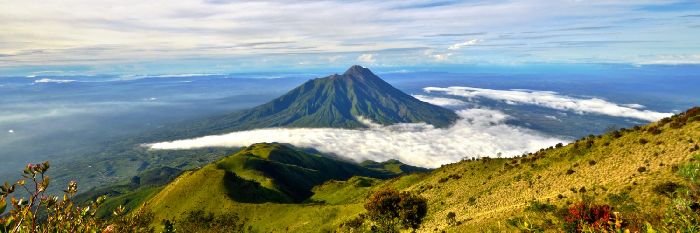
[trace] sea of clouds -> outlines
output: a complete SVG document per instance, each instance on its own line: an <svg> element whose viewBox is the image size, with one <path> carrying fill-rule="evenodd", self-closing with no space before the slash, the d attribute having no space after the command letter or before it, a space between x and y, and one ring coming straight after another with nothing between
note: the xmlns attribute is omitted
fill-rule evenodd
<svg viewBox="0 0 700 233"><path fill-rule="evenodd" d="M588 113L620 117L639 119L647 121L656 121L674 114L672 113L665 113L648 110L644 110L645 106L638 104L618 104L599 98L580 98L563 95L556 92L518 89L505 90L501 90L456 86L451 87L427 87L423 90L428 93L440 93L448 95L470 98L479 97L502 101L509 104L526 104L566 111L571 111L580 114Z"/></svg>
<svg viewBox="0 0 700 233"><path fill-rule="evenodd" d="M448 128L435 128L431 125L422 123L407 123L385 126L376 124L364 119L360 119L369 127L365 129L309 128L272 128L233 132L227 134L157 143L146 145L152 149L172 150L211 147L239 147L261 142L274 142L287 143L300 147L311 147L323 152L360 162L366 160L381 161L396 159L411 165L434 168L466 158L503 156L508 157L534 151L566 141L566 139L548 135L526 128L505 123L514 118L500 111L483 107L468 107L468 99L478 97L499 100L511 104L529 104L581 114L598 114L647 120L656 120L672 114L643 110L644 106L636 104L618 104L597 98L579 98L562 95L554 92L525 90L498 90L464 87L428 87L424 89L426 93L436 93L457 97L453 98L427 95L413 95L419 100L441 106L460 109L456 111L460 118L455 124Z"/></svg>
<svg viewBox="0 0 700 233"><path fill-rule="evenodd" d="M260 142L272 142L289 143L296 146L314 148L325 153L331 153L341 157L360 162L365 160L382 161L397 159L405 163L418 166L434 168L444 164L455 162L465 158L489 156L494 158L499 153L503 156L512 156L554 145L565 140L559 138L543 135L531 130L505 124L509 116L499 111L483 108L457 110L461 119L449 128L435 128L431 125L420 123L400 124L384 126L366 122L370 127L366 129L306 128L279 128L259 129L190 139L156 143L148 145L151 149L187 149L207 147L238 147Z"/></svg>

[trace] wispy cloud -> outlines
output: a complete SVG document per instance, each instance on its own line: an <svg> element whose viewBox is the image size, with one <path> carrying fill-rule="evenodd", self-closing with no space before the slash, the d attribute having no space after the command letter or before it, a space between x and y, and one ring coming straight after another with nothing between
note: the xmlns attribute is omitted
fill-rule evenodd
<svg viewBox="0 0 700 233"><path fill-rule="evenodd" d="M477 39L472 39L461 43L457 43L452 45L449 47L447 48L450 50L457 50L462 48L465 47L471 46L476 44L481 41Z"/></svg>
<svg viewBox="0 0 700 233"><path fill-rule="evenodd" d="M185 149L209 147L228 147L247 146L253 143L264 142L275 142L288 143L301 147L312 147L322 152L329 153L359 162L365 160L384 161L390 159L397 159L407 164L434 168L443 164L455 162L465 158L488 156L492 157L497 155L512 156L534 151L563 141L562 139L546 136L534 131L505 124L510 117L499 111L487 109L466 109L457 112L463 118L448 129L438 129L426 124L400 124L388 126L373 125L370 129L364 130L317 128L287 129L283 128L261 129L183 140L156 143L148 145L151 149Z"/></svg>
<svg viewBox="0 0 700 233"><path fill-rule="evenodd" d="M34 83L67 83L76 82L76 80L60 79L55 79L44 78L36 80L35 79Z"/></svg>
<svg viewBox="0 0 700 233"><path fill-rule="evenodd" d="M655 121L673 115L672 113L666 113L640 109L642 105L635 104L629 105L615 103L599 98L580 98L563 95L549 91L519 90L501 90L456 86L454 87L427 87L423 89L429 93L438 93L469 98L481 97L501 101L510 104L526 104L533 105L560 110L571 111L580 114L589 113L620 117L634 118L649 121Z"/></svg>
<svg viewBox="0 0 700 233"><path fill-rule="evenodd" d="M504 60L526 62L565 62L573 60L629 62L639 56L667 54L700 53L696 41L700 32L692 18L698 13L687 10L696 5L680 4L675 1L542 1L520 0L492 1L388 1L379 3L364 1L271 1L181 0L176 2L164 0L147 1L127 0L109 3L84 0L49 1L25 0L5 2L0 10L0 21L4 23L0 35L0 67L19 67L89 65L97 69L109 65L122 72L129 72L129 65L153 62L165 66L164 58L178 62L168 63L170 69L184 69L181 63L194 64L196 72L214 72L211 62L200 62L205 59L230 61L234 59L246 60L235 67L247 66L263 68L294 64L302 60L312 60L321 56L346 55L332 62L352 64L361 54L375 54L386 66L422 64L445 61L437 57L431 59L409 50L398 51L393 49L410 48L435 49L437 56L447 50L454 51L450 62L496 62ZM576 41L626 41L607 50L591 50L577 44L558 44L522 57L523 50L539 49L539 44L551 42L551 37L571 37L576 33ZM477 59L467 59L468 53L459 49L470 46L479 51ZM520 44L516 47L488 46L496 40L505 44ZM646 38L661 42L652 46L637 39ZM329 64L317 62L316 66L323 67ZM499 35L521 35L505 38ZM455 41L476 38L484 40ZM645 9L666 9L661 11Z"/></svg>
<svg viewBox="0 0 700 233"><path fill-rule="evenodd" d="M357 61L365 63L373 63L377 60L376 59L374 55L375 54L360 54L362 55L358 56Z"/></svg>
<svg viewBox="0 0 700 233"><path fill-rule="evenodd" d="M700 53L696 54L692 54L672 55L667 55L645 56L638 59L637 64L647 64L651 65L655 64L666 65L691 64L700 64Z"/></svg>
<svg viewBox="0 0 700 233"><path fill-rule="evenodd" d="M412 95L416 98L421 101L429 103L435 105L447 107L457 107L466 105L467 103L461 100L452 98L446 98L438 97L423 95Z"/></svg>

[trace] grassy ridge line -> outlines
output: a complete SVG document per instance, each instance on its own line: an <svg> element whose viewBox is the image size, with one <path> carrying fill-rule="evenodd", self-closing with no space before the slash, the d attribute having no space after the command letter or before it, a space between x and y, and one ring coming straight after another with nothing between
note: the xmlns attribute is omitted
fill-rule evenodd
<svg viewBox="0 0 700 233"><path fill-rule="evenodd" d="M492 228L496 230L515 230L507 227L505 220L510 217L530 217L530 213L523 212L523 208L533 199L546 200L557 206L565 206L578 198L579 193L573 193L570 189L584 187L601 202L605 202L608 195L628 191L642 214L652 216L661 214L669 200L653 192L653 187L665 181L681 183L685 182L675 175L672 167L690 159L693 153L690 152L700 139L700 122L694 121L678 129L671 129L668 124L663 124L662 132L657 135L644 131L654 127L660 127L662 123L654 123L623 134L619 139L610 134L590 139L591 147L586 146L589 140L582 140L557 149L542 151L525 159L521 158L463 162L447 165L432 172L430 177L407 188L418 192L429 199L430 212L421 231L431 231L436 228L458 231L471 231ZM455 227L448 226L445 217L449 212L456 212L458 220L464 221L462 225ZM451 174L458 174L465 178L443 180ZM526 161L534 157L541 157L534 162ZM474 202L470 204L469 198L476 198ZM588 164L591 160L595 161L594 165ZM566 198L555 198L561 194ZM567 175L570 168L573 172ZM644 171L640 172L642 166Z"/></svg>
<svg viewBox="0 0 700 233"><path fill-rule="evenodd" d="M154 225L159 224L163 219L176 220L191 211L202 210L215 214L236 213L250 224L254 230L265 232L293 230L297 232L312 232L322 229L330 230L335 228L346 219L362 212L364 197L373 189L372 185L382 183L379 178L394 177L404 169L412 171L422 170L392 161L385 163L373 163L372 168L308 153L285 144L267 143L258 143L242 149L235 154L203 167L195 171L186 171L156 194L142 207L155 213ZM307 187L310 191L315 186L323 184L324 180L329 185L335 182L353 184L336 189L323 185L330 191L310 193L315 194L301 204L294 194L299 194L300 188ZM375 178L359 177L350 178L355 175L367 175ZM290 189L290 185L297 185L296 189ZM349 192L341 191L350 186ZM329 180L348 180L350 181L329 181Z"/></svg>

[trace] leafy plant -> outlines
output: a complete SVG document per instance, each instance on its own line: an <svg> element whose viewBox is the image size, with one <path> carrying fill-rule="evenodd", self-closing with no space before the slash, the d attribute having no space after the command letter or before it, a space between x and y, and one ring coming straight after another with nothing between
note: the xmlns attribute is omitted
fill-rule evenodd
<svg viewBox="0 0 700 233"><path fill-rule="evenodd" d="M396 230L396 226L406 229L411 228L415 229L419 227L422 222L423 217L427 214L427 201L423 198L407 192L401 192L391 189L384 189L376 192L372 194L364 206L368 213L368 217L378 225L378 231L387 232L392 232Z"/></svg>
<svg viewBox="0 0 700 233"><path fill-rule="evenodd" d="M50 183L50 178L46 174L50 166L48 162L38 164L28 164L23 171L22 178L12 184L6 182L0 188L0 214L6 213L0 216L0 232L4 233L25 232L120 232L128 231L135 232L150 232L154 230L149 225L152 219L151 215L142 210L130 216L125 215L123 206L114 211L114 218L110 221L102 221L95 217L97 209L105 200L103 196L85 206L78 206L72 200L78 190L78 184L74 181L70 181L62 197L47 194L46 191ZM12 209L5 213L9 198ZM19 194L14 192L21 189L27 192L24 194Z"/></svg>
<svg viewBox="0 0 700 233"><path fill-rule="evenodd" d="M569 232L575 231L576 232L580 232L585 229L604 230L609 230L608 222L611 218L612 215L610 206L606 205L601 205L591 204L587 202L580 202L569 207L565 216L564 215L565 225L565 229Z"/></svg>

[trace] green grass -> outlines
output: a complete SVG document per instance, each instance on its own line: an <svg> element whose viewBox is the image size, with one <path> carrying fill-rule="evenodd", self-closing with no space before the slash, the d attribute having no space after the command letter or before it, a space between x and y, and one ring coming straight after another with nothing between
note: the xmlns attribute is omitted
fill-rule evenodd
<svg viewBox="0 0 700 233"><path fill-rule="evenodd" d="M146 201L152 197L162 189L161 187L145 187L117 197L109 198L101 205L96 214L99 217L109 217L112 215L112 211L121 205L128 211L134 210L138 208Z"/></svg>

